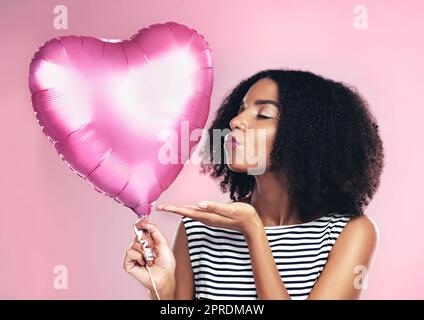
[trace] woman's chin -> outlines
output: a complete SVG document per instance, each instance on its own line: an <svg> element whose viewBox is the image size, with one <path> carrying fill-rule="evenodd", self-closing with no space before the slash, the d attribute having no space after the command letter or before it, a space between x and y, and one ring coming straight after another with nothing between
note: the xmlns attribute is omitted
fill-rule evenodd
<svg viewBox="0 0 424 320"><path fill-rule="evenodd" d="M234 172L240 173L244 173L255 172L255 170L258 170L258 163L252 164L249 163L246 158L240 155L228 153L226 153L226 159L230 159L231 156L231 163L226 163L229 169Z"/></svg>
<svg viewBox="0 0 424 320"><path fill-rule="evenodd" d="M250 165L243 163L242 164L238 163L233 163L229 164L229 162L227 165L230 170L237 173L245 173L249 175L261 175L265 173L267 169L266 167L262 166L258 166Z"/></svg>
<svg viewBox="0 0 424 320"><path fill-rule="evenodd" d="M231 171L239 173L246 173L247 171L247 166L246 166L243 164L238 164L230 163L232 164L227 164L228 167Z"/></svg>

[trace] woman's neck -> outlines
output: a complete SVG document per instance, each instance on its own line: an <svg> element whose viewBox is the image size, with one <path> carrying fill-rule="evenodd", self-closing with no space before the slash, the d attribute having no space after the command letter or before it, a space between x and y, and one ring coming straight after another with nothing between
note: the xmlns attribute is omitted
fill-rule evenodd
<svg viewBox="0 0 424 320"><path fill-rule="evenodd" d="M302 222L299 217L298 210L289 196L287 187L287 179L283 176L278 176L271 172L267 172L259 176L255 176L256 183L251 196L250 203L256 210L264 226L275 226L301 223Z"/></svg>

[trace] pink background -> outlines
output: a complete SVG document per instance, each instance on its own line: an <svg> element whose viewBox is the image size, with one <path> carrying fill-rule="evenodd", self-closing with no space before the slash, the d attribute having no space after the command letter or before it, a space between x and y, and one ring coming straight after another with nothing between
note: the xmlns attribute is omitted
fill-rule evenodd
<svg viewBox="0 0 424 320"><path fill-rule="evenodd" d="M379 122L385 147L386 163L380 189L366 211L378 224L380 231L380 244L363 298L373 299L392 298L424 299L424 261L422 181L422 164L424 160L421 141L424 131L422 123L423 109L424 4L420 1L183 1L44 1L32 0L10 1L0 0L0 38L2 43L0 54L0 130L1 150L0 193L2 201L0 212L0 299L38 298L45 299L142 299L147 297L145 289L122 270L122 257L133 236L131 225L136 217L130 210L95 191L67 168L38 126L31 106L27 78L30 59L39 46L50 38L65 34L90 35L105 38L127 38L140 29L153 23L171 21L186 24L204 35L211 46L215 68L215 79L210 116L214 113L223 96L240 80L261 69L285 67L308 70L355 85L368 100ZM184 202L203 200L227 201L227 196L220 193L217 184L207 176L198 175L198 166L188 164L174 183L158 200ZM153 213L151 218L172 242L179 216L164 213ZM353 6L364 3L368 8L369 30L358 30L353 27ZM53 26L53 7L60 4L68 7L69 30L56 30ZM65 265L68 270L68 290L56 290L53 285L55 265Z"/></svg>

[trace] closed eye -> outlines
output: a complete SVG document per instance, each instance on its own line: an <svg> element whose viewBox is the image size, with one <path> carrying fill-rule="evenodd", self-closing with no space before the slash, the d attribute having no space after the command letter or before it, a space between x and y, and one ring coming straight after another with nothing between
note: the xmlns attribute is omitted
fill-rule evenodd
<svg viewBox="0 0 424 320"><path fill-rule="evenodd" d="M271 119L274 117L267 116L262 114L258 114L257 117L257 118L262 119ZM245 105L243 104L242 103L239 107L239 109L238 114L239 114L245 110Z"/></svg>
<svg viewBox="0 0 424 320"><path fill-rule="evenodd" d="M265 119L269 119L273 117L269 117L261 114L259 114L258 113L257 118Z"/></svg>

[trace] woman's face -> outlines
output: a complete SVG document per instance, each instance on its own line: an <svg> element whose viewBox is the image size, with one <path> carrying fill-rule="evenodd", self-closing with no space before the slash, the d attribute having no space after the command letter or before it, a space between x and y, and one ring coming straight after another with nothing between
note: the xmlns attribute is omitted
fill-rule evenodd
<svg viewBox="0 0 424 320"><path fill-rule="evenodd" d="M270 162L270 155L274 141L278 123L279 112L278 101L278 88L277 84L274 80L267 78L262 78L252 85L241 102L239 113L230 122L231 134L226 137L225 149L227 164L232 171L239 172L245 172L256 175L264 173L269 166ZM235 138L236 142L231 138Z"/></svg>

